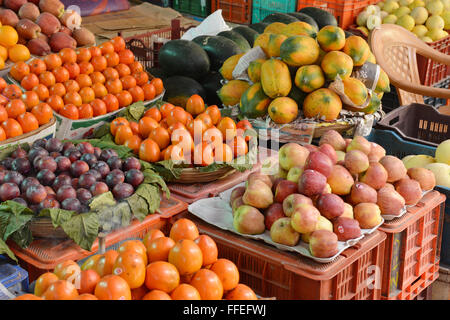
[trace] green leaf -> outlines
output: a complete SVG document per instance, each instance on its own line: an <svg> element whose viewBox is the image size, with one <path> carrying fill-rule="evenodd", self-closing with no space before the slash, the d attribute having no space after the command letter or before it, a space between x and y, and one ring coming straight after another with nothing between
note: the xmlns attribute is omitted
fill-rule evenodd
<svg viewBox="0 0 450 320"><path fill-rule="evenodd" d="M93 134L93 138L101 139L104 136L108 134L110 134L110 123L105 123L105 124L95 129Z"/></svg>
<svg viewBox="0 0 450 320"><path fill-rule="evenodd" d="M2 210L0 210L0 238L6 241L9 237L11 235L18 230L19 230L29 222L33 217L33 213L29 214L29 213L16 214Z"/></svg>
<svg viewBox="0 0 450 320"><path fill-rule="evenodd" d="M60 226L71 218L77 212L56 208L48 208L40 211L39 216L42 217L50 217L52 221L54 228L56 228Z"/></svg>
<svg viewBox="0 0 450 320"><path fill-rule="evenodd" d="M98 212L99 224L101 230L105 232L109 232L129 225L131 221L132 213L130 207L126 201L122 201L112 207L105 207L101 208Z"/></svg>
<svg viewBox="0 0 450 320"><path fill-rule="evenodd" d="M135 122L139 121L141 117L142 117L146 110L146 108L141 100L129 106L123 114L123 117L130 121L135 121Z"/></svg>
<svg viewBox="0 0 450 320"><path fill-rule="evenodd" d="M0 211L5 211L10 212L17 216L23 213L26 214L33 214L33 211L27 207L15 201L9 200L5 201L0 204Z"/></svg>
<svg viewBox="0 0 450 320"><path fill-rule="evenodd" d="M10 145L6 147L0 149L0 160L2 160L10 156L12 152L16 150L19 147L27 151L30 149L30 145L27 143L20 143L22 144L18 144Z"/></svg>
<svg viewBox="0 0 450 320"><path fill-rule="evenodd" d="M172 181L178 179L181 175L183 167L184 166L178 167L176 167L176 164L171 160L163 160L165 161L160 161L154 164L152 164L152 169L162 176L164 180L168 181Z"/></svg>
<svg viewBox="0 0 450 320"><path fill-rule="evenodd" d="M118 145L116 144L112 141L108 141L100 139L82 139L78 140L63 140L65 141L69 141L75 144L77 144L81 142L87 142L91 143L94 147L98 147L103 150L104 149L111 149L115 150L120 158L125 158L134 156L134 155L131 149L123 145Z"/></svg>
<svg viewBox="0 0 450 320"><path fill-rule="evenodd" d="M141 184L137 189L135 193L136 194L141 197L144 198L148 205L148 213L153 213L158 209L159 209L161 199L159 189L155 186L148 184Z"/></svg>
<svg viewBox="0 0 450 320"><path fill-rule="evenodd" d="M0 240L0 254L4 254L8 255L8 257L15 261L17 264L18 262L18 261L16 257L12 251L9 248L5 242L1 239Z"/></svg>
<svg viewBox="0 0 450 320"><path fill-rule="evenodd" d="M106 207L110 207L116 205L116 202L113 195L110 190L107 192L96 196L90 201L89 206L92 211L98 210L99 208Z"/></svg>
<svg viewBox="0 0 450 320"><path fill-rule="evenodd" d="M155 183L160 186L161 190L166 193L166 198L169 199L170 197L170 191L165 182L163 178L158 174L152 170L150 169L145 169L143 172L144 176L144 180L143 183L148 184L153 184Z"/></svg>
<svg viewBox="0 0 450 320"><path fill-rule="evenodd" d="M24 225L24 226L12 234L10 238L18 245L22 248L25 248L29 246L33 240L32 234L30 229L28 225Z"/></svg>
<svg viewBox="0 0 450 320"><path fill-rule="evenodd" d="M99 224L98 217L95 212L90 212L86 213L75 215L67 221L62 224L62 228L69 237L83 249L90 251L93 243L98 236Z"/></svg>
<svg viewBox="0 0 450 320"><path fill-rule="evenodd" d="M125 200L128 204L130 208L132 213L139 221L143 221L148 214L149 212L149 208L148 203L145 198L141 197L136 193L129 197Z"/></svg>

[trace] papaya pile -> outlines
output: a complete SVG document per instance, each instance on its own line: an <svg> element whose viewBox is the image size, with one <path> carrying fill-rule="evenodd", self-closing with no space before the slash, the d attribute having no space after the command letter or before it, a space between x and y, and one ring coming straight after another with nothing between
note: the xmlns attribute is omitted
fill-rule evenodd
<svg viewBox="0 0 450 320"><path fill-rule="evenodd" d="M269 116L275 123L282 124L290 123L299 117L310 118L332 121L338 118L342 109L372 114L380 108L382 94L390 90L389 79L384 71L380 68L378 81L373 91L367 87L360 77L358 72L367 61L376 64L375 58L367 42L359 36L347 34L340 28L332 23L326 24L320 28L301 20L292 22L288 19L283 21L278 20L266 25L262 33L258 35L254 41L253 48L259 46L266 56L250 62L247 69L247 81L232 78L233 71L244 53L235 54L226 59L219 71L226 80L218 92L223 105L230 106L239 105L241 114L245 117L250 118ZM336 83L340 85L338 91Z"/></svg>

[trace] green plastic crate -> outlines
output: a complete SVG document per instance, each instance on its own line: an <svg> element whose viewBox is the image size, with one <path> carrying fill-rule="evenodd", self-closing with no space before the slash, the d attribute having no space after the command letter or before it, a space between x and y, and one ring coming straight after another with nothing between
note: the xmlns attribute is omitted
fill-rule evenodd
<svg viewBox="0 0 450 320"><path fill-rule="evenodd" d="M252 9L252 23L256 23L260 22L267 16L273 13L279 12L280 13L285 13L296 12L297 0L253 0Z"/></svg>
<svg viewBox="0 0 450 320"><path fill-rule="evenodd" d="M211 5L210 0L173 0L173 9L183 13L187 13L195 16L204 17L208 16L211 12Z"/></svg>

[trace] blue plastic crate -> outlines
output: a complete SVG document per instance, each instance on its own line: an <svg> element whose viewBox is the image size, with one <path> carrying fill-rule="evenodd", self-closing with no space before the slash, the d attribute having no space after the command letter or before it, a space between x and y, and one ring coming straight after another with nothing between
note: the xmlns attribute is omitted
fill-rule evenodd
<svg viewBox="0 0 450 320"><path fill-rule="evenodd" d="M23 269L19 266L14 264L10 259L0 254L0 283L10 292L15 296L23 294L28 292L29 286L28 273ZM0 300L9 300L10 298L4 293L0 290Z"/></svg>
<svg viewBox="0 0 450 320"><path fill-rule="evenodd" d="M434 147L408 141L405 140L392 131L377 129L372 129L371 134L366 138L370 141L378 144L385 148L387 154L395 156L401 159L402 158L408 155L417 154L422 154L429 155L434 157L436 148ZM448 188L437 186L435 189L446 196L445 210L443 226L440 258L441 263L450 266L450 189Z"/></svg>
<svg viewBox="0 0 450 320"><path fill-rule="evenodd" d="M273 13L279 12L280 13L285 13L296 12L297 0L253 0L252 7L252 23L256 23L260 22L267 16Z"/></svg>

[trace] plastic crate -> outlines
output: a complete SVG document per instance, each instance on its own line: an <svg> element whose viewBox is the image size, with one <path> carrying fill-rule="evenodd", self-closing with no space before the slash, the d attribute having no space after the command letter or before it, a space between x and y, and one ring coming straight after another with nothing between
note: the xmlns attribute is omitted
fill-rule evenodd
<svg viewBox="0 0 450 320"><path fill-rule="evenodd" d="M0 284L4 286L11 294L15 296L28 292L29 286L28 273L23 269L19 266L14 264L12 260L0 254ZM0 300L8 300L11 298L7 296L8 295L0 290Z"/></svg>
<svg viewBox="0 0 450 320"><path fill-rule="evenodd" d="M219 9L221 9L224 20L235 23L242 24L251 24L251 18L252 0L211 0L211 11L214 12Z"/></svg>
<svg viewBox="0 0 450 320"><path fill-rule="evenodd" d="M57 264L63 261L70 260L78 261L98 251L98 240L95 240L90 251L81 249L76 243L71 240L43 239L35 239L28 248L24 249L20 248L13 242L7 242L11 249L18 258L21 266L28 271L30 282L34 281L38 277L43 273L48 271L52 271ZM188 205L184 202L173 197L169 200L164 199L161 203L159 213L149 215L141 222L135 219L129 226L116 230L108 234L105 239L105 247L109 247L126 239L133 238L141 238L151 229L162 229L170 218L186 210Z"/></svg>
<svg viewBox="0 0 450 320"><path fill-rule="evenodd" d="M417 55L417 65L420 79L422 84L429 86L433 85L443 80L450 75L450 66L444 65L446 64L441 64L418 54ZM450 36L437 41L427 44L432 48L437 50L442 53L449 55L450 53Z"/></svg>
<svg viewBox="0 0 450 320"><path fill-rule="evenodd" d="M358 14L362 11L369 5L379 2L379 0L330 0L326 1L316 0L298 0L297 11L305 7L317 7L324 10L328 11L336 17L339 26L344 29L355 23L355 20Z"/></svg>
<svg viewBox="0 0 450 320"><path fill-rule="evenodd" d="M297 0L253 0L252 7L252 17L251 22L256 23L260 22L267 16L273 13L279 12L282 13L296 12L296 6Z"/></svg>
<svg viewBox="0 0 450 320"><path fill-rule="evenodd" d="M450 267L450 188L438 186L435 189L445 195L446 195L445 210L443 226L442 242L441 251L441 257L440 255L441 264L444 264Z"/></svg>
<svg viewBox="0 0 450 320"><path fill-rule="evenodd" d="M450 138L450 116L442 114L431 106L422 104L413 103L409 105L398 108L389 113L377 123L377 128L388 130L393 130L405 140L427 145L437 147L438 144Z"/></svg>
<svg viewBox="0 0 450 320"><path fill-rule="evenodd" d="M170 40L180 39L181 35L189 28L182 28L181 23L179 19L173 19L171 22L171 27L161 29L125 38L126 45L134 54L137 61L141 62L145 69L148 70L153 67L158 67L158 53L160 49L164 44L166 42Z"/></svg>
<svg viewBox="0 0 450 320"><path fill-rule="evenodd" d="M424 103L428 105L430 105L436 108L442 106L444 106L448 104L448 99L434 97L430 97L424 96ZM450 75L443 80L433 85L434 87L439 88L445 88L450 89Z"/></svg>
<svg viewBox="0 0 450 320"><path fill-rule="evenodd" d="M382 232L377 231L366 237L353 247L346 250L333 262L325 264L319 264L310 259L288 252L281 251L262 242L245 238L217 228L206 223L192 215L188 214L184 216L195 222L201 234L207 234L214 239L218 247L219 257L229 259L237 265L240 275L240 281L253 289L257 295L279 299L314 300L380 300L380 291L376 279L380 275L383 262L384 242L386 235Z"/></svg>
<svg viewBox="0 0 450 320"><path fill-rule="evenodd" d="M408 208L408 212L403 216L384 223L379 229L387 234L385 249L381 292L382 298L389 299L403 299L402 295L405 291L410 293L412 286L422 277L429 278L428 272L434 273L433 267L439 259L441 244L445 196L436 191L431 191L424 196L416 206Z"/></svg>
<svg viewBox="0 0 450 320"><path fill-rule="evenodd" d="M208 16L211 12L211 5L210 0L173 0L173 9L183 13L187 13L195 16L204 17Z"/></svg>

